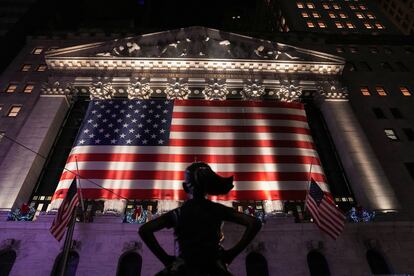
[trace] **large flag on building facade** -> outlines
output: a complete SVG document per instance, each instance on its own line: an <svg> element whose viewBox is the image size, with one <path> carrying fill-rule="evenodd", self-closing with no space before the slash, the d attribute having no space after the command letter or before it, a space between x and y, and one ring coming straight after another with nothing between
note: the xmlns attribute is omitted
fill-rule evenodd
<svg viewBox="0 0 414 276"><path fill-rule="evenodd" d="M61 240L70 221L73 216L73 213L79 201L77 192L76 179L75 177L71 182L70 186L62 203L58 210L50 229L51 234L59 241Z"/></svg>
<svg viewBox="0 0 414 276"><path fill-rule="evenodd" d="M309 193L306 199L306 206L315 222L320 229L329 235L334 239L338 237L343 230L345 222L345 217L341 211L337 208L332 198L325 193L323 191L315 181L312 177L310 184Z"/></svg>
<svg viewBox="0 0 414 276"><path fill-rule="evenodd" d="M85 198L115 199L116 195L96 185L110 189L125 198L179 200L187 199L182 187L185 168L194 161L203 161L210 164L214 171L224 176L234 175L234 189L227 195L217 199L222 200L261 200L304 199L307 193L309 170L312 163L312 177L319 182L323 190L327 191L327 185L311 135L303 105L298 103L243 101L167 100L118 100L95 100L91 102L75 143L66 164L67 170L63 172L53 199L63 198L74 177L73 171L77 171L75 157L77 157L80 177L82 178L82 193Z"/></svg>

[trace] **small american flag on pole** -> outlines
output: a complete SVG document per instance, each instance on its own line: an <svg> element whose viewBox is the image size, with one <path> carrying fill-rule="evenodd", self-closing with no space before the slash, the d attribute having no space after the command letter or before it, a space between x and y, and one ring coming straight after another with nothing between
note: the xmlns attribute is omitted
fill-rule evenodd
<svg viewBox="0 0 414 276"><path fill-rule="evenodd" d="M342 212L338 209L332 199L327 194L326 195L313 178L311 178L309 193L306 199L306 206L310 212L312 217L319 228L330 236L334 239L338 239L337 238L343 230L345 222L345 217Z"/></svg>
<svg viewBox="0 0 414 276"><path fill-rule="evenodd" d="M61 205L58 210L57 214L54 219L54 220L50 229L51 234L59 241L61 240L69 223L73 216L73 212L79 201L78 195L77 193L76 178L74 178L64 199Z"/></svg>
<svg viewBox="0 0 414 276"><path fill-rule="evenodd" d="M234 176L234 189L224 196L217 197L221 200L303 200L306 196L309 179L309 168L313 164L312 177L319 182L324 191L328 190L325 177L312 138L303 104L295 103L256 101L156 100L135 100L114 99L91 101L73 148L69 156L53 199L63 199L75 175L72 171L77 171L76 160L78 161L79 175L83 180L82 193L85 198L94 199L115 199L120 197L136 199L186 200L186 195L182 188L182 184L185 168L195 160L208 163L214 171L223 176Z"/></svg>

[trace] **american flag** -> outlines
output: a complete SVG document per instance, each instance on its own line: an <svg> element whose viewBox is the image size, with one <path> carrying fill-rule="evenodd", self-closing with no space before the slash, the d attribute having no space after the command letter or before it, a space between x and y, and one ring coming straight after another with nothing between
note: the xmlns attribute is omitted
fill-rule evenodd
<svg viewBox="0 0 414 276"><path fill-rule="evenodd" d="M341 211L337 208L331 197L324 192L315 181L312 177L310 184L309 193L306 199L306 206L310 212L312 217L319 228L323 231L329 235L334 239L338 237L343 230L345 222L345 217Z"/></svg>
<svg viewBox="0 0 414 276"><path fill-rule="evenodd" d="M305 199L308 185L309 169L312 163L312 177L319 181L323 189L327 190L326 180L312 139L303 105L299 103L244 101L168 100L129 100L95 100L91 101L83 123L62 175L53 199L62 198L74 177L77 157L82 186L82 193L85 198L114 199L119 195L126 198L137 199L151 199L184 200L186 196L182 188L185 168L194 161L202 161L210 164L213 170L224 176L234 175L234 188L229 194L216 198L220 200L286 200ZM94 184L102 186L114 192L103 189Z"/></svg>
<svg viewBox="0 0 414 276"><path fill-rule="evenodd" d="M76 184L76 178L74 178L71 183L71 184L61 205L58 210L57 214L54 219L54 220L50 229L51 234L59 241L61 240L65 232L67 226L73 216L73 213L79 201Z"/></svg>

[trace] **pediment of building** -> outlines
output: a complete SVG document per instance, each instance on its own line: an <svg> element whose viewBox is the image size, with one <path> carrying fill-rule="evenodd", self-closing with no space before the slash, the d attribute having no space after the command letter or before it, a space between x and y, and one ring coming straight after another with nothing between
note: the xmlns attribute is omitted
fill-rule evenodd
<svg viewBox="0 0 414 276"><path fill-rule="evenodd" d="M69 68L75 67L79 69L97 68L99 67L131 69L163 67L163 62L169 64L168 68L183 66L189 68L197 67L196 61L201 61L197 64L203 68L207 68L209 62L222 62L216 65L217 69L221 67L244 70L246 66L251 69L281 71L298 71L321 72L325 71L329 74L338 74L342 70L344 62L342 58L328 54L309 50L275 42L240 35L203 27L189 27L180 29L142 35L134 37L130 37L108 41L58 49L50 52L45 56L50 69ZM229 68L224 66L228 62Z"/></svg>

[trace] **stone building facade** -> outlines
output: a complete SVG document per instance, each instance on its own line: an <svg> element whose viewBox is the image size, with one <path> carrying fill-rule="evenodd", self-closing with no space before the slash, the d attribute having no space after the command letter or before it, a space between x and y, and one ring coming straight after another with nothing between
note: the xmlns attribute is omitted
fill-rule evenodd
<svg viewBox="0 0 414 276"><path fill-rule="evenodd" d="M414 272L414 268L409 259L414 249L411 216L414 209L402 186L409 181L409 172L403 172L404 183L396 183L394 176L402 173L401 165L393 166L387 158L379 153L384 143L372 131L377 125L367 119L368 98L360 99L360 83L376 78L349 71L347 60L337 55L335 46L327 44L325 51L317 50L311 41L293 44L307 45L306 49L279 42L273 42L201 27L191 27L182 29L134 37L112 39L95 37L70 36L65 39L55 38L33 38L0 78L0 98L3 116L0 120L0 128L4 135L0 145L0 207L3 211L0 224L1 253L11 250L17 254L10 275L49 274L63 244L55 242L48 231L54 212L60 202L50 203L52 194L57 183L49 183L48 170L61 151L60 141L66 137L65 126L76 114L77 103L83 99L99 99L122 98L134 99L163 98L173 99L307 101L322 118L327 132L333 144L326 152L336 158L326 158L326 172L335 161L339 169L332 169L331 176L333 194L337 203L356 202L368 209L378 211L379 222L363 224L347 224L343 235L336 241L331 240L310 223L295 223L292 217L283 215L284 202L262 202L264 210L270 214L259 236L231 267L235 275L246 275L245 263L248 255L254 253L265 258L269 275L307 275L309 271L309 253L316 252L325 256L331 275L372 275L366 254L374 253L382 257L391 272L402 275ZM78 256L77 275L115 275L118 268L120 256L128 252L137 252L142 259L142 275L153 275L162 266L141 242L136 233L138 225L122 223L122 217L129 203L121 200L103 201L103 214L96 214L93 223L77 223L73 248ZM31 202L38 215L34 222L6 222L7 213L27 202ZM232 225L225 225L225 246L234 242L240 234L240 229ZM170 231L160 232L159 238L170 252L174 252L174 242ZM386 98L405 103L397 106L408 106L411 98L396 99L397 95ZM173 208L179 202L160 202L165 210ZM404 143L400 150L408 157L412 149ZM383 100L371 96L370 100L376 103ZM283 39L292 41L296 37L287 35ZM410 94L412 83L404 84ZM411 118L408 109L404 116ZM403 74L394 78L405 78Z"/></svg>

